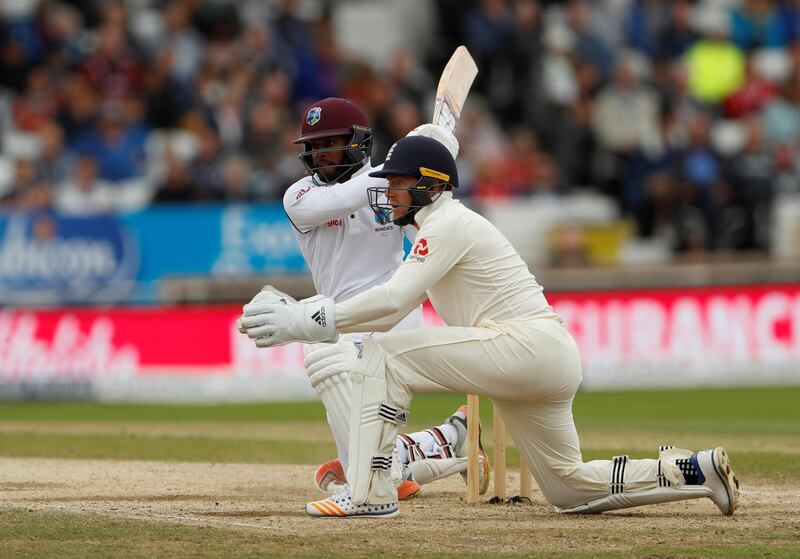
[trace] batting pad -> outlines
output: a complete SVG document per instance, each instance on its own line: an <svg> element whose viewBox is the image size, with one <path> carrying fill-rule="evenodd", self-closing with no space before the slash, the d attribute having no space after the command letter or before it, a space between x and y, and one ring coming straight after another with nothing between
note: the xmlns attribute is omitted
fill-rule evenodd
<svg viewBox="0 0 800 559"><path fill-rule="evenodd" d="M351 380L348 368L352 366L352 357L357 353L350 336L344 336L336 343L323 343L304 346L305 357L304 362L311 386L316 390L327 412L327 417L337 448L338 457L345 471L347 471L349 460L349 436L351 409Z"/></svg>
<svg viewBox="0 0 800 559"><path fill-rule="evenodd" d="M467 458L454 458L437 459L431 458L410 462L407 467L411 474L412 479L421 485L426 484L453 474L465 472L467 469Z"/></svg>
<svg viewBox="0 0 800 559"><path fill-rule="evenodd" d="M385 364L386 354L373 338L367 337L363 343L363 349L351 374L352 389L348 480L350 485L353 502L358 505L369 504L373 505L392 503L397 500L397 493L391 478L391 470L396 437L399 430L398 425L406 422L408 413L388 400Z"/></svg>

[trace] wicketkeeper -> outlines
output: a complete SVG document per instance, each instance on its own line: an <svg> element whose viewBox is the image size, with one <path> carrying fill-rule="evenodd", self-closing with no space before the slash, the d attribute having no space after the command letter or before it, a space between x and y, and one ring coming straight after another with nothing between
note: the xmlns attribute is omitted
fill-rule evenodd
<svg viewBox="0 0 800 559"><path fill-rule="evenodd" d="M724 448L694 452L662 446L657 459L630 460L626 455L583 463L572 415L572 402L581 380L581 359L574 340L513 247L492 224L454 199L451 191L459 185L454 159L442 144L427 137L407 137L394 144L382 169L370 175L388 178L388 188L370 188L371 204L376 214L399 224L413 223L418 229L412 253L388 281L339 304L324 298L294 305L277 295L246 306L241 326L260 348L298 341L332 341L342 332L390 328L427 297L448 326L440 328L423 328L366 338L352 365L349 486L327 499L308 504L306 510L313 516L396 516L399 511L396 491L389 476L397 424L407 413L414 392L450 391L488 396L495 402L521 455L530 468L545 498L560 512L593 513L640 505L708 497L727 515L734 514L739 488Z"/></svg>

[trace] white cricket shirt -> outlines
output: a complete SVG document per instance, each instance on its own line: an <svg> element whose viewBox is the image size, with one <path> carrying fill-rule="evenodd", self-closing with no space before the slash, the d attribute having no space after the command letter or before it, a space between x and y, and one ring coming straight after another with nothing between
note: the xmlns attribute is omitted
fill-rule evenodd
<svg viewBox="0 0 800 559"><path fill-rule="evenodd" d="M508 322L522 322L544 317L557 317L548 303L540 286L510 242L485 218L465 207L448 192L443 192L435 202L418 210L415 220L420 226L412 251L398 270L388 281L342 303L335 304L336 328L343 332L364 329L359 326L369 323L374 331L388 328L407 309L416 305L427 297L448 326L477 327Z"/></svg>
<svg viewBox="0 0 800 559"><path fill-rule="evenodd" d="M294 231L301 251L310 269L317 293L331 297L338 302L344 301L369 288L387 281L403 261L403 228L393 224L380 224L368 204L367 188L386 186L386 180L367 176L375 169L368 162L347 181L329 186L316 185L310 176L302 178L287 189L283 199L284 208L294 227ZM422 319L419 312L418 323Z"/></svg>

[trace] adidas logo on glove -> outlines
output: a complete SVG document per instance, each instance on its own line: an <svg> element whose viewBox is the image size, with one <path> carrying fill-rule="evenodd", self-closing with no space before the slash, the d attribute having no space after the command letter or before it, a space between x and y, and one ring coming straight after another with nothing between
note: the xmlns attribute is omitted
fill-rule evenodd
<svg viewBox="0 0 800 559"><path fill-rule="evenodd" d="M322 327L326 327L326 320L324 307L321 308L310 317Z"/></svg>

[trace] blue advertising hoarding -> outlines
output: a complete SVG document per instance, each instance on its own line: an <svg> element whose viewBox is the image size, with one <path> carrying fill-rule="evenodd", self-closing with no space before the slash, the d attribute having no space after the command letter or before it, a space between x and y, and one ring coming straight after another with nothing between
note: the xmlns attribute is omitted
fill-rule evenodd
<svg viewBox="0 0 800 559"><path fill-rule="evenodd" d="M238 276L303 273L307 271L289 222L280 204L235 205L211 204L207 205L160 205L138 212L116 216L66 217L50 213L24 213L0 214L0 304L42 304L68 302L85 302L152 301L155 297L157 281L170 276Z"/></svg>

